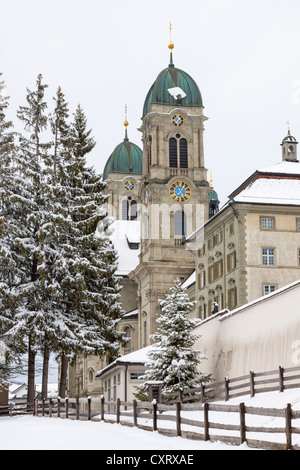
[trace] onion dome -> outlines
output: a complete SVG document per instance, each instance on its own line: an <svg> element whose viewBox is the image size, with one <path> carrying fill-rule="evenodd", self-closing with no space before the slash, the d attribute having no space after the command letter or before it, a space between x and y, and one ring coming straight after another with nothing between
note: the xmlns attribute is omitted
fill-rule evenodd
<svg viewBox="0 0 300 470"><path fill-rule="evenodd" d="M116 146L116 147L110 156L104 168L103 175L103 180L107 179L108 173L131 174L141 175L143 167L143 157L142 150L135 144L129 141L127 134L127 128L129 124L126 117L124 122L125 130L125 137L122 143Z"/></svg>
<svg viewBox="0 0 300 470"><path fill-rule="evenodd" d="M168 46L170 50L170 62L168 68L162 70L149 90L144 103L143 112L144 117L150 109L151 104L177 105L191 107L203 107L203 103L201 93L196 83L191 76L181 69L175 67L173 63L172 52L174 45L170 39L170 41Z"/></svg>

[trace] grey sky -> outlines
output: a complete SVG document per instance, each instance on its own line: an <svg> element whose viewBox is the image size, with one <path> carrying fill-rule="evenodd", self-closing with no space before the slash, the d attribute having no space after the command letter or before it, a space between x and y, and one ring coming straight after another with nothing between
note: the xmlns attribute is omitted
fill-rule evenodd
<svg viewBox="0 0 300 470"><path fill-rule="evenodd" d="M201 91L208 120L205 127L205 161L207 169L212 171L214 184L222 203L230 192L256 169L281 161L281 141L287 132L287 120L291 122L291 133L300 140L300 31L299 27L300 5L299 0L196 0L164 2L156 0L149 2L112 0L108 2L100 0L9 0L0 0L1 21L0 36L0 65L10 98L10 116L19 127L15 117L18 106L25 104L26 87L34 89L37 74L42 72L45 83L49 84L47 95L50 111L57 86L61 86L73 113L79 102L84 109L97 144L89 160L98 172L102 171L106 161L114 148L124 137L124 105L128 105L129 139L141 147L141 134L137 130L140 125L144 100L151 85L160 71L169 64L169 20L173 26L172 39L175 45L173 53L175 65L189 73L198 84Z"/></svg>

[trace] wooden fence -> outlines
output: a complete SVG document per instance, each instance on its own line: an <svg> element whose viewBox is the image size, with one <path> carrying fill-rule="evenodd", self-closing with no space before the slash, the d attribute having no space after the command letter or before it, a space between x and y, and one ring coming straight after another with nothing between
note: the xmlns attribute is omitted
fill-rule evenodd
<svg viewBox="0 0 300 470"><path fill-rule="evenodd" d="M4 405L0 405L0 416L7 415L11 416L23 414L32 414L33 412L33 404L28 403L24 403L14 404L10 403L12 404Z"/></svg>
<svg viewBox="0 0 300 470"><path fill-rule="evenodd" d="M119 399L115 401L106 401L102 398L72 398L35 401L34 416L45 416L75 419L82 419L112 423L119 423L123 425L137 427L144 430L155 431L168 436L180 436L190 439L195 439L214 442L219 441L235 445L246 442L249 447L276 450L300 450L300 446L292 445L292 436L300 433L300 428L293 426L293 420L300 419L300 411L293 410L289 403L285 409L263 408L246 406L242 403L236 405L209 403L195 403L183 404L179 402L170 405L146 402L124 402ZM254 415L281 419L281 426L256 426L246 425L246 415ZM217 423L219 413L226 413L229 419L223 419ZM262 437L258 439L251 438L251 432ZM267 435L276 435L276 439L265 439ZM192 416L187 417L189 411ZM212 417L213 412L218 413Z"/></svg>
<svg viewBox="0 0 300 470"><path fill-rule="evenodd" d="M246 375L230 379L226 376L223 381L205 384L197 388L183 390L171 394L163 395L163 403L168 404L175 403L179 401L183 403L200 400L202 404L206 401L222 400L227 401L232 398L234 398L248 394L252 397L259 393L275 391L283 392L285 390L295 388L300 388L300 367L284 368L281 366L275 370L258 373L251 371Z"/></svg>

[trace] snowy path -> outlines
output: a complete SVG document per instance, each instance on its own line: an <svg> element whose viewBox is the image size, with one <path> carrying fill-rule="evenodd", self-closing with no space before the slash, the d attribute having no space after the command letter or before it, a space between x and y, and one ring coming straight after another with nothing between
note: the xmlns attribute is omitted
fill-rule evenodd
<svg viewBox="0 0 300 470"><path fill-rule="evenodd" d="M168 437L157 433L115 424L89 421L78 421L54 418L47 418L28 416L17 416L13 417L0 417L0 450L156 450L172 450L176 451L195 450L248 450L248 446L231 446L223 444L189 440L178 437Z"/></svg>

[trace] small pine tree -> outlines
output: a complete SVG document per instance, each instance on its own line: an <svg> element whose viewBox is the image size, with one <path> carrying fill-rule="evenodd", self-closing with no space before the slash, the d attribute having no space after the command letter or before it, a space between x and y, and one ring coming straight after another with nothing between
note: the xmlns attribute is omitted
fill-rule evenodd
<svg viewBox="0 0 300 470"><path fill-rule="evenodd" d="M162 389L165 394L176 392L179 390L179 362L180 364L180 389L193 388L208 380L208 376L198 371L198 366L205 357L200 351L192 349L192 347L199 336L193 335L192 331L195 326L195 321L188 318L189 313L194 309L194 302L190 302L186 289L182 288L180 281L176 279L173 285L170 289L170 293L164 299L159 301L161 308L161 313L157 319L158 327L156 333L151 336L155 344L148 354L149 360L146 364L147 369L144 377L145 381L163 381ZM136 396L141 399L145 398L147 391L147 385L143 384L139 388L138 392Z"/></svg>

